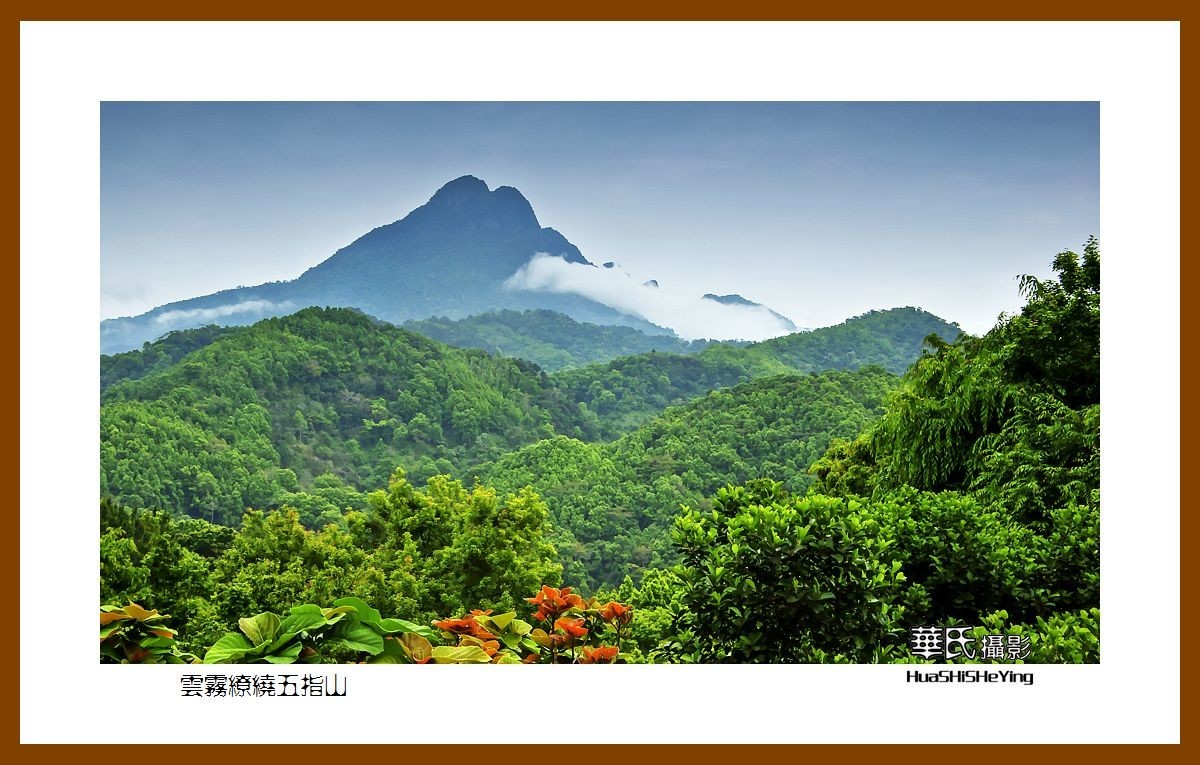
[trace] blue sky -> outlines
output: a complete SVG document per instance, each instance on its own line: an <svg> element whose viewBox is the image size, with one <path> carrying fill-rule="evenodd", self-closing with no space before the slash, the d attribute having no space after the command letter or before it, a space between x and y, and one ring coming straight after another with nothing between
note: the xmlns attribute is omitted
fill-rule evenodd
<svg viewBox="0 0 1200 765"><path fill-rule="evenodd" d="M1099 107L1097 103L104 103L101 108L101 308L103 317L137 314L160 304L236 286L293 278L371 228L399 219L452 178L470 173L495 186L515 186L529 199L543 225L557 228L593 262L617 261L631 275L695 294L736 292L770 306L805 327L825 326L873 308L918 305L976 332L987 331L999 313L1019 307L1015 277L1023 273L1046 275L1055 252L1080 248L1086 237L1099 232Z"/></svg>

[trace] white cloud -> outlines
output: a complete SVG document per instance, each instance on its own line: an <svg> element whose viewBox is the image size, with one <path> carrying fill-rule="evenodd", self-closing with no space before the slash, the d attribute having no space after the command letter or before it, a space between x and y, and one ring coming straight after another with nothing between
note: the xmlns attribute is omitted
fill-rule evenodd
<svg viewBox="0 0 1200 765"><path fill-rule="evenodd" d="M280 303L264 300L246 300L238 303L227 304L209 308L203 308L167 311L154 317L154 322L161 325L166 324L198 321L205 322L245 313L261 314L271 312L286 312L295 306L290 300Z"/></svg>
<svg viewBox="0 0 1200 765"><path fill-rule="evenodd" d="M675 290L667 286L651 286L633 278L619 266L601 268L568 262L558 257L538 253L505 282L504 288L576 294L674 330L680 337L689 340L698 338L760 340L787 334L794 330L763 306L727 305Z"/></svg>

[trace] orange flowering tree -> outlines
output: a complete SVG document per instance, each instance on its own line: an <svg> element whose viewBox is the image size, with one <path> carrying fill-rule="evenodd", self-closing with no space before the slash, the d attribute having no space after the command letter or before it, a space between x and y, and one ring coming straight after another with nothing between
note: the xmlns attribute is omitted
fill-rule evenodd
<svg viewBox="0 0 1200 765"><path fill-rule="evenodd" d="M620 641L632 619L632 607L615 601L602 604L594 599L586 600L566 587L559 589L544 585L537 594L525 600L536 607L531 623L518 618L515 611L497 615L490 611L474 611L461 617L435 621L432 625L440 631L442 638L455 644L455 648L492 663L615 663L620 652Z"/></svg>

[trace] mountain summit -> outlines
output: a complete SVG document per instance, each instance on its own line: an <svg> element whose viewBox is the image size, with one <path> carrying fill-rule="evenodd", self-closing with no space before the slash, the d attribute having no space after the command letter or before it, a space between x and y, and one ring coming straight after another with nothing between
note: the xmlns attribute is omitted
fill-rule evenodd
<svg viewBox="0 0 1200 765"><path fill-rule="evenodd" d="M560 254L571 262L588 263L577 248L552 229L541 227L530 203L515 187L501 186L491 191L485 182L471 175L465 175L446 184L423 206L415 210L398 223L440 226L452 224L488 231L519 231L534 235L540 232L549 247L562 252L546 250L552 254Z"/></svg>
<svg viewBox="0 0 1200 765"><path fill-rule="evenodd" d="M101 351L111 353L132 349L169 331L214 323L236 325L252 323L263 318L291 313L307 306L350 306L394 323L437 316L455 319L499 309L549 309L591 323L632 326L656 334L667 330L578 295L503 289L503 282L536 253L545 253L573 264L592 265L573 244L555 229L541 226L528 200L517 189L504 185L491 190L483 180L466 174L442 186L426 203L398 221L371 230L293 280L238 288L161 306L141 315L101 322Z"/></svg>
<svg viewBox="0 0 1200 765"><path fill-rule="evenodd" d="M452 237L460 243L476 244L468 240L481 235L526 240L541 246L537 251L559 256L570 262L589 264L577 248L554 229L541 227L530 203L518 190L510 186L502 186L490 191L485 182L473 176L466 175L449 182L436 192L426 204L413 211L400 221L375 229L339 252L355 251L376 246L410 242L420 243L422 237ZM509 273L527 260L528 254L514 265ZM317 269L336 259L336 255Z"/></svg>
<svg viewBox="0 0 1200 765"><path fill-rule="evenodd" d="M570 262L591 265L577 248L553 228L542 228L528 200L514 187L502 186L490 191L485 182L468 174L447 183L425 204L398 221L370 231L302 275L296 282L304 287L311 281L324 285L331 279L348 281L356 292L342 296L342 300L360 299L364 274L373 282L395 282L398 269L404 272L406 282L412 284L414 280L424 285L426 294L417 296L408 288L402 301L393 296L373 296L369 306L349 303L388 320L419 318L442 313L464 315L462 308L470 306L470 313L478 313L481 307L470 305L481 286L499 284L539 251ZM424 297L433 313L418 310L418 314L409 315L414 297ZM462 297L460 306L441 306L447 296Z"/></svg>

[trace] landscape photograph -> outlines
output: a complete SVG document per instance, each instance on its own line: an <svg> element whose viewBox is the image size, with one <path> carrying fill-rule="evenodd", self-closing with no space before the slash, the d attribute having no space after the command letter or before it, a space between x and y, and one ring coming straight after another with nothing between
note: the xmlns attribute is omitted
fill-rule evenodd
<svg viewBox="0 0 1200 765"><path fill-rule="evenodd" d="M100 663L129 664L1091 664L1100 662L1100 114L1098 102L104 102L100 104L99 539Z"/></svg>

